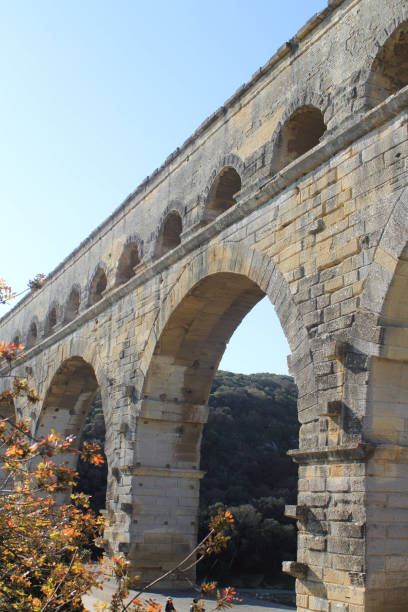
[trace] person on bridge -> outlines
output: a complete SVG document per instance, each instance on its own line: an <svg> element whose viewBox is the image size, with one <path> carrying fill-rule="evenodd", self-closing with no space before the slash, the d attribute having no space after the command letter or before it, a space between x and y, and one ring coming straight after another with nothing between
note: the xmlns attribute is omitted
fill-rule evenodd
<svg viewBox="0 0 408 612"><path fill-rule="evenodd" d="M165 612L177 612L175 608L173 603L173 599L170 597L168 597L167 600L165 607Z"/></svg>
<svg viewBox="0 0 408 612"><path fill-rule="evenodd" d="M191 606L190 607L190 612L205 612L205 610L203 604L200 605L199 600L198 598L194 598Z"/></svg>

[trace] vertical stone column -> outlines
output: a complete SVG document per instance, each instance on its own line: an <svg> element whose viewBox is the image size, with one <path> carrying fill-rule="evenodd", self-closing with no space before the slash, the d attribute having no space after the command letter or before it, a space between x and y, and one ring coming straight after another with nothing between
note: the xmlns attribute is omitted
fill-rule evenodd
<svg viewBox="0 0 408 612"><path fill-rule="evenodd" d="M105 539L110 550L125 553L132 565L132 573L138 575L137 586L145 585L173 567L191 552L197 541L197 520L199 497L199 482L204 474L199 469L202 428L207 419L208 406L149 399L145 399L136 404L137 415L135 431L124 432L126 428L122 419L122 443L114 443L115 449L110 449L110 455L116 464L111 470L108 519L109 525L105 532ZM189 584L181 573L176 573L160 584L162 588L188 588ZM195 581L195 568L185 574L190 581Z"/></svg>
<svg viewBox="0 0 408 612"><path fill-rule="evenodd" d="M314 370L316 378L316 389L309 401L309 407L303 408L304 401L300 398L299 406L302 425L298 449L289 452L299 466L298 505L286 507L286 515L298 520L298 561L285 563L283 570L297 578L296 586L298 611L353 612L363 612L366 608L366 484L367 462L373 450L372 445L364 442L361 427L361 415L365 402L364 392L367 377L366 357L354 352L350 344L340 340L333 342L315 339Z"/></svg>
<svg viewBox="0 0 408 612"><path fill-rule="evenodd" d="M376 446L367 466L367 490L366 494L367 514L367 532L366 555L367 579L366 611L384 610L395 612L405 612L408 608L408 366L407 331L401 327L386 330L385 337L388 342L395 341L395 346L387 346L382 349L383 354L388 354L390 358L372 358L371 363L371 372L365 423L365 435Z"/></svg>
<svg viewBox="0 0 408 612"><path fill-rule="evenodd" d="M131 491L131 478L123 468L132 464L134 449L134 424L135 418L131 419L132 400L131 396L133 388L120 383L114 385L112 378L105 387L101 389L101 396L105 419L106 434L105 443L105 453L108 465L106 504L104 515L105 520L104 541L104 547L108 556L122 552L127 555L129 550L131 522L126 510L132 498Z"/></svg>
<svg viewBox="0 0 408 612"><path fill-rule="evenodd" d="M298 611L359 612L364 610L365 594L365 488L366 458L371 449L368 445L357 444L335 448L291 451L292 458L299 464L299 483L298 506L286 506L286 515L298 520L298 562L284 565L283 569L298 579L296 587Z"/></svg>
<svg viewBox="0 0 408 612"><path fill-rule="evenodd" d="M138 584L145 585L175 566L193 550L197 541L197 520L199 497L199 481L204 475L202 471L175 468L133 467L128 472L131 476L131 484L134 502L125 508L131 520L131 539L128 557L136 573L139 577ZM184 573L178 572L160 583L160 588L178 588L185 589L195 582L195 567ZM190 565L195 557L189 560Z"/></svg>

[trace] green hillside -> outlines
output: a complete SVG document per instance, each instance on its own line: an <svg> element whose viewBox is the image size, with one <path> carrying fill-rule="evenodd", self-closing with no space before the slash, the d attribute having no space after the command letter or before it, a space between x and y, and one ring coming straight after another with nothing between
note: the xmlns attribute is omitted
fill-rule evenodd
<svg viewBox="0 0 408 612"><path fill-rule="evenodd" d="M291 377L265 373L248 375L219 371L214 380L209 401L210 410L208 422L204 427L201 455L201 468L207 473L201 482L200 497L200 535L204 535L209 516L221 507L231 508L236 520L231 529L231 540L228 550L219 558L201 566L199 575L238 585L268 584L281 580L280 567L282 559L295 559L296 537L293 522L286 520L283 514L285 503L296 503L297 470L286 454L287 449L298 447L298 426L296 405L297 389ZM93 506L96 511L105 505L106 469L80 464L80 489L93 496ZM101 402L97 396L90 411L82 439L103 442L105 433Z"/></svg>
<svg viewBox="0 0 408 612"><path fill-rule="evenodd" d="M226 552L214 562L203 564L199 570L200 576L242 586L285 582L280 570L282 560L296 558L296 535L293 523L284 517L284 504L296 502L297 478L297 469L286 453L287 449L298 447L298 426L296 402L297 389L291 377L268 374L244 375L221 371L216 374L209 400L210 410L208 422L204 428L201 457L201 468L207 472L202 481L200 495L200 535L204 535L209 515L215 513L218 508L229 508L236 519L230 531L231 541Z"/></svg>

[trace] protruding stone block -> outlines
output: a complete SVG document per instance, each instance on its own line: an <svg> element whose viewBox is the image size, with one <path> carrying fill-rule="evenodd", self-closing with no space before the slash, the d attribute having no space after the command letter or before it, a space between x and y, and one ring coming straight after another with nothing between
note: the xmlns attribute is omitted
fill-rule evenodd
<svg viewBox="0 0 408 612"><path fill-rule="evenodd" d="M335 417L341 414L343 404L341 400L329 400L320 408L319 417Z"/></svg>
<svg viewBox="0 0 408 612"><path fill-rule="evenodd" d="M351 345L346 341L341 339L337 339L328 343L326 347L325 354L326 359L333 359L342 360L345 356Z"/></svg>
<svg viewBox="0 0 408 612"><path fill-rule="evenodd" d="M285 508L285 513L284 511L285 516L289 518L293 518L300 521L304 520L306 517L308 512L308 508L306 505L302 504L300 505L286 505Z"/></svg>
<svg viewBox="0 0 408 612"><path fill-rule="evenodd" d="M318 233L324 230L324 224L323 219L319 218L313 221L310 226L308 230L308 233L313 235Z"/></svg>
<svg viewBox="0 0 408 612"><path fill-rule="evenodd" d="M308 567L306 564L294 561L282 561L282 571L296 578L305 578L307 573Z"/></svg>

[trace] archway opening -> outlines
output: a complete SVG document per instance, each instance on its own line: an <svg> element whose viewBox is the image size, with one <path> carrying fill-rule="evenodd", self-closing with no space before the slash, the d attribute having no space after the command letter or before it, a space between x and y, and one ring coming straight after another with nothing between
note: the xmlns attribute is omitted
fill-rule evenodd
<svg viewBox="0 0 408 612"><path fill-rule="evenodd" d="M235 196L241 189L241 178L237 171L231 167L226 167L216 177L211 187L206 202L205 219L208 223L236 204Z"/></svg>
<svg viewBox="0 0 408 612"><path fill-rule="evenodd" d="M93 420L101 427L100 419L103 415L100 397L97 399L98 383L95 373L91 365L79 356L70 358L63 362L57 371L52 380L45 397L41 414L36 429L36 435L39 439L45 437L53 429L65 436L73 436L73 449L79 449L84 440L93 441L92 428L86 427L89 422L89 415L92 411ZM96 472L78 464L78 454L69 452L58 456L58 461L66 462L68 466L79 471L81 477L78 483L77 489L91 495L95 490L94 486L89 486L91 474L96 479L96 474L102 490L106 490L107 467L106 463ZM104 505L99 498L91 499L91 504L95 510L100 510Z"/></svg>
<svg viewBox="0 0 408 612"><path fill-rule="evenodd" d="M56 307L53 306L48 313L45 326L45 335L52 333L52 332L55 327L57 323L57 312Z"/></svg>
<svg viewBox="0 0 408 612"><path fill-rule="evenodd" d="M107 286L107 277L105 272L102 268L98 268L97 272L95 274L91 284L89 296L89 305L93 305L102 299L104 292Z"/></svg>
<svg viewBox="0 0 408 612"><path fill-rule="evenodd" d="M91 404L81 433L79 446L82 447L84 442L100 445L101 453L104 459L104 464L97 466L92 465L79 459L77 466L78 478L78 483L75 490L91 496L90 501L91 508L97 513L104 511L107 505L106 500L108 468L106 455L104 451L106 436L106 432L105 421L102 406L101 394L98 390Z"/></svg>
<svg viewBox="0 0 408 612"><path fill-rule="evenodd" d="M126 245L123 250L119 260L117 273L116 278L116 285L119 285L125 283L136 274L134 269L140 262L139 253L138 248L136 243L131 243Z"/></svg>
<svg viewBox="0 0 408 612"><path fill-rule="evenodd" d="M282 128L274 155L273 168L276 173L305 153L318 145L326 129L322 112L316 107L311 105L301 107L294 112Z"/></svg>
<svg viewBox="0 0 408 612"><path fill-rule="evenodd" d="M16 418L14 402L11 398L5 397L0 395L0 420L6 420L9 424L16 424Z"/></svg>
<svg viewBox="0 0 408 612"><path fill-rule="evenodd" d="M65 321L67 322L71 321L77 316L79 312L80 302L80 293L78 288L74 287L71 291L66 306L65 317Z"/></svg>
<svg viewBox="0 0 408 612"><path fill-rule="evenodd" d="M296 550L294 529L283 516L284 505L296 499L296 469L292 475L291 494L282 491L285 487L278 484L272 489L269 482L257 483L245 499L245 489L259 471L267 472L267 461L276 463L276 481L285 469L292 470L291 461L277 447L276 434L285 437L286 449L297 445L296 386L287 375L284 382L268 375L239 376L223 371L215 382L212 399L208 402L211 387L221 359L230 338L243 319L265 295L258 285L244 275L232 273L217 273L205 278L192 288L173 312L158 340L147 374L139 407L137 433L137 463L140 467L132 513L134 532L129 557L141 570L146 579L153 578L148 568L157 561L164 570L179 560L196 542L198 527L195 517L199 501L199 482L204 474L200 469L200 449L203 429L210 411L207 447L214 443L220 451L214 462L210 456L205 469L212 463L220 482L228 482L225 458L228 454L231 479L228 496L215 499L218 485L211 473L203 515L218 504L240 506L241 525L255 517L259 524L258 545L270 529L270 549L277 544L275 537L281 529L281 543L289 541ZM286 391L295 424L280 423L269 400L284 395ZM239 449L256 446L256 430L264 455L260 458L252 455L246 470L237 471L246 458L239 454ZM233 567L247 583L265 581L257 566L251 573L244 563ZM224 558L215 569L205 565L206 578L227 579L226 565L231 568L230 559ZM156 534L163 534L163 545L152 552L149 543ZM149 500L149 469L155 473L155 495ZM178 492L177 504L174 508L166 504L170 489ZM282 558L278 557L267 577L279 571ZM287 419L289 410L287 404L281 408L281 417ZM238 429L243 437L234 448L234 437ZM166 548L167 536L171 531L173 544ZM268 429L272 440L264 439ZM250 504L256 495L258 506ZM157 520L148 519L151 510ZM282 525L275 519L278 514L282 518ZM282 555L289 550L282 545ZM164 508L162 517L158 508Z"/></svg>
<svg viewBox="0 0 408 612"><path fill-rule="evenodd" d="M367 464L367 491L366 563L370 570L367 582L368 589L374 591L377 603L385 609L390 604L396 610L405 610L408 599L408 550L404 534L408 532L408 519L406 508L408 489L406 474L408 455L408 251L408 244L399 259L390 288L383 305L380 323L384 331L380 356L371 359L367 396L367 405L363 423L364 440L373 444L374 451ZM377 504L381 498L381 511Z"/></svg>
<svg viewBox="0 0 408 612"><path fill-rule="evenodd" d="M157 248L157 255L160 257L179 245L181 243L182 223L181 217L178 212L174 211L169 213L164 222L161 230L159 236Z"/></svg>
<svg viewBox="0 0 408 612"><path fill-rule="evenodd" d="M395 93L408 84L408 22L404 22L392 33L378 53L372 65L370 77L368 83L368 95L370 106L374 107L391 95Z"/></svg>
<svg viewBox="0 0 408 612"><path fill-rule="evenodd" d="M282 561L296 558L296 529L293 521L285 517L285 504L296 504L297 492L297 467L287 455L287 451L298 446L299 426L297 411L297 387L287 372L286 357L290 350L274 308L266 296L253 307L231 337L213 382L208 402L209 408L208 422L204 425L201 447L201 468L205 473L200 486L200 506L199 539L204 537L209 518L220 509L229 511L236 517L229 547L216 561L210 559L197 568L199 579L211 579L223 584L233 584L238 587L276 587L294 590L294 580L281 572Z"/></svg>
<svg viewBox="0 0 408 612"><path fill-rule="evenodd" d="M29 329L27 339L27 348L31 348L37 341L38 337L38 330L36 322L32 322Z"/></svg>

